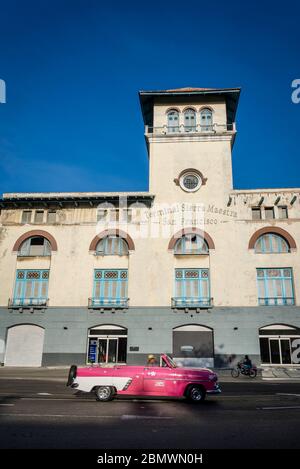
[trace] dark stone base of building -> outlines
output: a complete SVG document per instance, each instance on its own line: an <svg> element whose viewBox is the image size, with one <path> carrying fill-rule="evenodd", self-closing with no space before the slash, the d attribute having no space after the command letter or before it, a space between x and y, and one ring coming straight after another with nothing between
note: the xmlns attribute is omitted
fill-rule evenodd
<svg viewBox="0 0 300 469"><path fill-rule="evenodd" d="M190 366L212 366L218 368L231 367L246 353L259 365L264 360L277 360L275 351L271 350L272 356L268 358L268 338L273 334L280 343L280 360L287 360L286 350L288 339L291 347L293 337L300 336L300 308L295 306L279 306L277 307L229 308L218 307L198 312L192 309L188 311L157 307L149 308L131 308L119 311L106 310L102 312L85 308L48 308L43 311L15 310L0 307L0 362L10 366L56 366L106 361L112 363L145 364L149 353L157 355L164 353L172 354L179 363ZM273 324L273 329L260 330ZM284 337L286 342L279 341Z"/></svg>

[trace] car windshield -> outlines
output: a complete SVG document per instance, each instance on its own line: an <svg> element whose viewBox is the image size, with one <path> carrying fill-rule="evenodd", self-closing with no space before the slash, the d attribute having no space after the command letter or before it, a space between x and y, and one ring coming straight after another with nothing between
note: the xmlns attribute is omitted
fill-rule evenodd
<svg viewBox="0 0 300 469"><path fill-rule="evenodd" d="M176 368L177 366L176 364L170 356L166 355L166 359L167 359L172 368Z"/></svg>

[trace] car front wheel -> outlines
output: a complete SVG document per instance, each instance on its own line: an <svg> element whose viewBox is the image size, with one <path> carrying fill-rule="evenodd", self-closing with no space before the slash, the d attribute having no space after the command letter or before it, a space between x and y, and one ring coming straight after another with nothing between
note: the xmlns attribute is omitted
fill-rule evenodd
<svg viewBox="0 0 300 469"><path fill-rule="evenodd" d="M100 386L95 389L96 399L97 401L106 402L111 400L114 398L115 392L113 388L109 386Z"/></svg>
<svg viewBox="0 0 300 469"><path fill-rule="evenodd" d="M201 386L193 385L188 389L187 396L188 400L193 403L199 403L204 401L206 394L205 390Z"/></svg>

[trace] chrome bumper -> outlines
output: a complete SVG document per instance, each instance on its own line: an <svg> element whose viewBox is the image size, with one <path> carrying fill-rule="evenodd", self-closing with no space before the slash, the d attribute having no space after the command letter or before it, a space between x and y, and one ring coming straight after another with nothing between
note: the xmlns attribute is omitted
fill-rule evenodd
<svg viewBox="0 0 300 469"><path fill-rule="evenodd" d="M216 384L215 389L211 390L207 390L206 393L210 395L214 395L219 394L222 392L220 386L221 385L217 385Z"/></svg>

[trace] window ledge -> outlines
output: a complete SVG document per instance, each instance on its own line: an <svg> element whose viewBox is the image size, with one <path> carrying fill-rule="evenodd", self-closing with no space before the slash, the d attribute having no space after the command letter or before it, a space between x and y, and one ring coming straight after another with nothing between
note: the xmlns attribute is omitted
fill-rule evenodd
<svg viewBox="0 0 300 469"><path fill-rule="evenodd" d="M174 309L187 310L194 309L198 310L205 309L209 309L213 308L213 298L202 299L200 298L189 298L191 299L178 297L179 298L173 297L171 299L171 308Z"/></svg>
<svg viewBox="0 0 300 469"><path fill-rule="evenodd" d="M51 258L51 255L29 255L17 254L17 258L32 258L30 259L35 258Z"/></svg>
<svg viewBox="0 0 300 469"><path fill-rule="evenodd" d="M88 301L88 309L95 310L105 310L128 309L129 305L129 298L116 299L102 298L104 299L94 298L89 298Z"/></svg>

